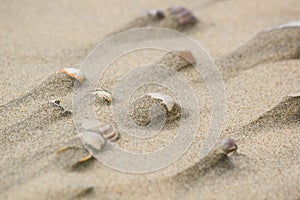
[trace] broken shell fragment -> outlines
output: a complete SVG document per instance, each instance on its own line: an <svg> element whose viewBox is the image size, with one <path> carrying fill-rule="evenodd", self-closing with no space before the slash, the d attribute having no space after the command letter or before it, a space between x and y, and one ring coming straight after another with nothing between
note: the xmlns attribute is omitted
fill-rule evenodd
<svg viewBox="0 0 300 200"><path fill-rule="evenodd" d="M112 102L112 94L109 92L103 89L98 89L94 92L93 93L97 99L98 100L101 102L105 101L106 102L109 104L113 103Z"/></svg>
<svg viewBox="0 0 300 200"><path fill-rule="evenodd" d="M168 9L169 13L174 17L181 26L192 25L196 24L198 21L198 20L191 11L181 6L173 6L169 8Z"/></svg>
<svg viewBox="0 0 300 200"><path fill-rule="evenodd" d="M130 113L131 118L134 120L137 125L142 126L147 126L152 120L153 119L166 116L166 122L172 122L181 117L181 110L180 106L176 103L172 97L166 94L158 93L149 93L136 100L131 104ZM158 110L154 109L156 105L160 110ZM162 112L160 108L164 108Z"/></svg>
<svg viewBox="0 0 300 200"><path fill-rule="evenodd" d="M58 71L60 73L64 73L73 78L77 80L81 83L84 81L84 76L81 70L80 69L72 68L63 68Z"/></svg>

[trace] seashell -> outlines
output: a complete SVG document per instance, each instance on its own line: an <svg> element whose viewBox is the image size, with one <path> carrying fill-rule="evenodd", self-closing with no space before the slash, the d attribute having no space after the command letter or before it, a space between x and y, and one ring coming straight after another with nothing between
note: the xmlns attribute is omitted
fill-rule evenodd
<svg viewBox="0 0 300 200"><path fill-rule="evenodd" d="M76 79L77 80L81 83L84 81L84 76L81 70L80 69L72 68L63 68L58 71L60 73L64 73L71 77Z"/></svg>
<svg viewBox="0 0 300 200"><path fill-rule="evenodd" d="M94 92L93 93L97 99L101 101L105 101L109 104L113 103L112 102L112 94L109 92L103 89L98 89Z"/></svg>
<svg viewBox="0 0 300 200"><path fill-rule="evenodd" d="M191 51L176 51L174 52L168 52L160 58L157 62L157 64L172 68L177 71L189 65L197 63Z"/></svg>
<svg viewBox="0 0 300 200"><path fill-rule="evenodd" d="M177 55L184 59L189 63L192 64L196 64L196 61L192 53L193 52L186 50L188 51L178 51L175 53L179 54Z"/></svg>
<svg viewBox="0 0 300 200"><path fill-rule="evenodd" d="M97 150L101 149L105 143L105 139L107 139L111 141L115 141L119 138L119 134L117 130L111 125L101 122L100 122L96 120L86 119L79 122L79 128L84 132L81 136L81 138L85 144L90 146Z"/></svg>
<svg viewBox="0 0 300 200"><path fill-rule="evenodd" d="M223 150L225 154L228 154L232 152L237 150L238 148L236 143L234 139L228 138L222 141L223 146Z"/></svg>
<svg viewBox="0 0 300 200"><path fill-rule="evenodd" d="M113 126L112 125L101 122L100 121L99 126L100 131L104 138L105 138L113 142L117 140L118 138L119 140L119 134L116 128Z"/></svg>
<svg viewBox="0 0 300 200"><path fill-rule="evenodd" d="M146 12L147 16L151 18L151 19L160 20L164 19L165 17L165 15L163 11L155 9L150 9L152 10L147 10Z"/></svg>
<svg viewBox="0 0 300 200"><path fill-rule="evenodd" d="M168 7L168 12L169 11L171 15L173 15L178 22L179 24L183 26L196 24L198 21L198 20L193 14L191 11L181 6L173 6L169 8Z"/></svg>
<svg viewBox="0 0 300 200"><path fill-rule="evenodd" d="M169 122L173 121L181 117L181 109L179 105L173 100L173 98L166 94L158 93L148 93L135 101L131 104L130 113L131 116L137 125L142 126L147 126L151 121L151 115L153 119L154 118L162 117L165 113L167 118L166 121ZM160 110L155 110L154 117L150 109L156 105L157 105L165 110L166 111L162 113Z"/></svg>

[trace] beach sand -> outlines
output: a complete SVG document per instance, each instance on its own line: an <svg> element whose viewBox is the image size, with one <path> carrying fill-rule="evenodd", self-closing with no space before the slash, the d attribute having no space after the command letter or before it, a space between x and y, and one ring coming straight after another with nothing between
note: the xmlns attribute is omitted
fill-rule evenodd
<svg viewBox="0 0 300 200"><path fill-rule="evenodd" d="M278 0L254 1L235 0L181 1L91 1L87 3L79 1L56 1L44 2L32 0L24 2L3 1L0 7L0 78L0 143L1 160L0 165L0 199L7 199L203 199L300 199L300 193L300 88L300 27L267 30L277 25L300 19L300 7L297 0L282 1ZM210 94L203 81L192 66L186 66L178 71L195 90L196 95L200 100L201 120L192 144L185 154L169 166L153 173L139 174L122 173L105 166L93 158L85 162L78 162L79 159L89 156L89 152L83 147L75 129L72 115L64 110L72 111L72 93L76 80L63 73L56 73L60 68L67 67L78 68L91 50L107 36L122 30L140 26L135 24L144 10L157 9L165 10L172 5L181 5L191 10L199 20L196 25L187 29L178 28L177 23L162 23L154 25L169 28L175 28L194 39L204 47L219 68L225 89L226 101L226 114L220 140L224 138L232 138L237 142L238 151L221 159L213 155L199 162L199 153L211 119L211 107ZM100 86L110 91L120 78L135 66L146 63L157 63L165 52L153 50L144 50L130 53L117 59L112 63L99 82ZM178 122L168 124L162 133L144 143L137 143L121 131L119 140L114 143L127 151L143 153L167 146L175 136ZM108 105L96 104L96 118L114 125L112 111ZM138 90L136 97L146 92L161 92L172 93L156 86L152 86ZM64 109L48 102L59 98ZM70 147L66 151L56 152L63 147ZM166 76L166 82L172 83L172 78Z"/></svg>

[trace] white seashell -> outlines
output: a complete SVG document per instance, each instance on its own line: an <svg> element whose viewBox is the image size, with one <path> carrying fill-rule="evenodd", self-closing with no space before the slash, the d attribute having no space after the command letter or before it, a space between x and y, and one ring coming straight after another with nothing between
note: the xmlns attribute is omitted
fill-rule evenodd
<svg viewBox="0 0 300 200"><path fill-rule="evenodd" d="M81 83L84 81L84 76L81 70L80 69L72 68L63 68L58 71L60 73L64 73L77 80Z"/></svg>
<svg viewBox="0 0 300 200"><path fill-rule="evenodd" d="M300 27L300 21L294 21L290 22L283 24L278 25L268 29L265 30L268 31L269 31L277 29L287 28Z"/></svg>
<svg viewBox="0 0 300 200"><path fill-rule="evenodd" d="M150 93L146 94L148 95L152 98L156 99L161 100L164 105L166 105L166 106L169 112L170 111L173 109L173 108L175 104L175 102L172 97L171 97L168 95L160 93Z"/></svg>
<svg viewBox="0 0 300 200"><path fill-rule="evenodd" d="M165 119L160 117L166 117L166 122L170 122L173 121L181 116L181 110L180 106L176 103L172 97L166 94L158 93L149 93L134 101L131 105L130 111L130 115L137 125L142 126L146 126L154 119L161 121ZM160 107L155 107L158 106Z"/></svg>
<svg viewBox="0 0 300 200"><path fill-rule="evenodd" d="M97 90L94 92L93 93L96 97L97 98L102 101L105 101L109 104L113 103L112 102L112 94L107 91L103 89L98 89L100 90Z"/></svg>

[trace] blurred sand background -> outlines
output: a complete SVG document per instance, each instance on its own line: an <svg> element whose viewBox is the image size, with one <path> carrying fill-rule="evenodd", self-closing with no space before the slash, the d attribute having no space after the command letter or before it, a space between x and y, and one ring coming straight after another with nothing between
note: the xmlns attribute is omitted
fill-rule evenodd
<svg viewBox="0 0 300 200"><path fill-rule="evenodd" d="M190 157L183 158L168 168L155 173L140 175L123 174L108 168L95 160L81 170L67 171L56 165L50 165L55 159L55 151L75 136L72 130L72 118L67 118L45 126L39 130L20 131L22 142L16 144L6 139L8 132L3 131L1 135L0 188L2 199L68 199L79 198L102 199L143 199L147 196L151 197L190 199L300 199L300 126L299 121L287 123L270 122L257 127L251 123L281 102L288 94L299 92L300 76L299 58L274 62L262 63L242 72L225 82L226 92L226 119L222 137L233 137L238 142L240 157L233 160L235 167L228 169L221 168L207 172L188 189L178 193L162 186L160 191L151 186L157 181L173 175L196 162L198 150L196 139L190 151ZM13 1L3 0L0 6L0 100L3 105L29 92L61 67L78 67L89 52L109 33L113 32L141 14L143 11L154 8L165 9L172 5L182 5L192 10L201 22L187 34L202 45L214 60L231 52L243 45L261 31L279 24L300 19L300 6L298 0L282 0L248 1L243 0L177 1L130 1L43 1ZM15 115L10 118L4 113L0 113L1 119L9 118L0 122L1 131L19 122L19 116ZM140 56L129 56L125 66L138 63L132 59ZM184 74L191 73L191 77L197 77L192 70L184 70ZM28 115L38 112L29 108ZM85 193L89 185L93 190ZM155 182L148 187L147 181ZM71 107L71 100L66 105ZM71 99L69 94L65 99Z"/></svg>

